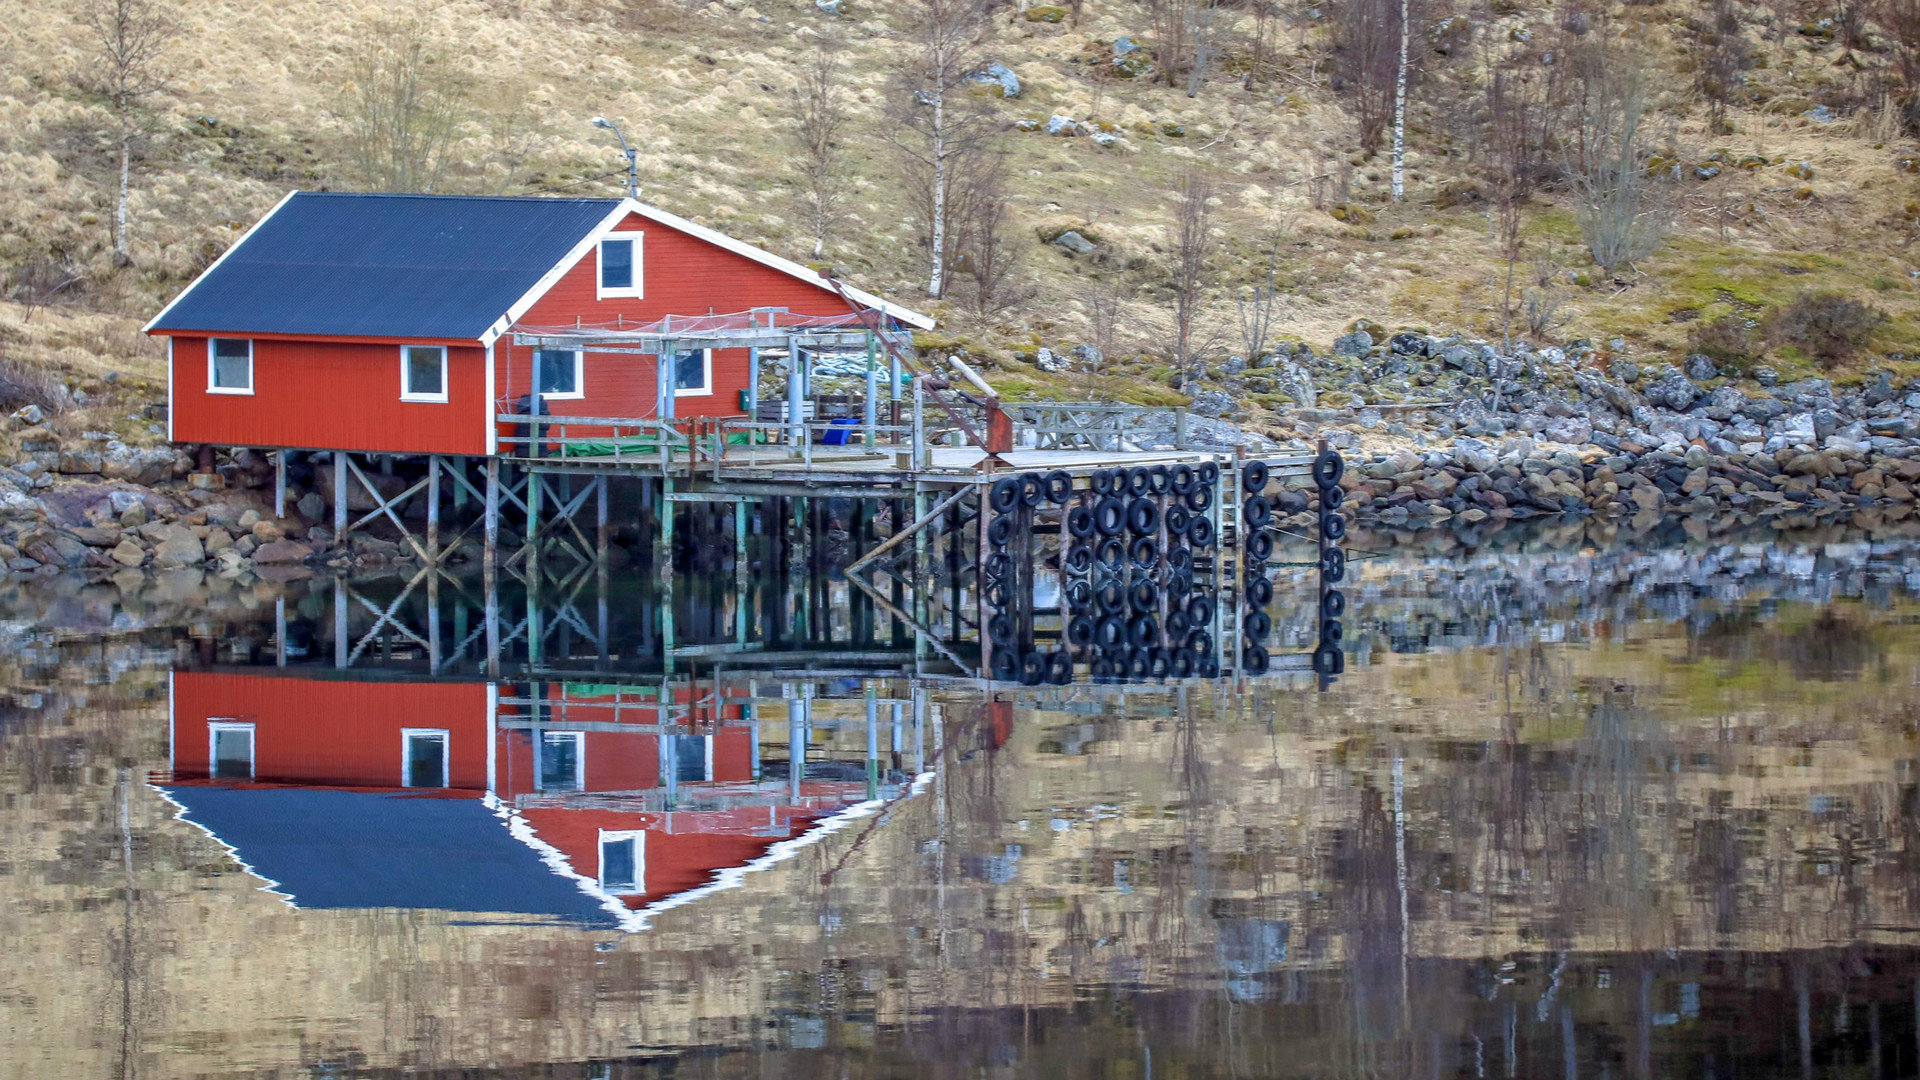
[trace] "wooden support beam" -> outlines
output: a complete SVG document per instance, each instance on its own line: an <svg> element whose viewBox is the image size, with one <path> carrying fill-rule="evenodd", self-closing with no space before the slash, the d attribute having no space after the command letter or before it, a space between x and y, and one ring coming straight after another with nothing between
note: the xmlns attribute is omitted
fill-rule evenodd
<svg viewBox="0 0 1920 1080"><path fill-rule="evenodd" d="M441 495L440 490L440 479L442 459L438 454L429 456L428 486L427 493L427 558L430 565L437 565L440 558L439 520Z"/></svg>
<svg viewBox="0 0 1920 1080"><path fill-rule="evenodd" d="M336 449L333 453L333 522L334 540L336 544L344 544L348 515L348 470L347 451Z"/></svg>
<svg viewBox="0 0 1920 1080"><path fill-rule="evenodd" d="M890 538L846 567L844 572L850 576L867 564L910 538L918 536L919 532L967 493L968 487L960 487L944 499L931 511L920 515L913 523L904 530L895 532ZM917 504L925 496L917 494L916 499Z"/></svg>
<svg viewBox="0 0 1920 1080"><path fill-rule="evenodd" d="M286 515L287 480L286 471L286 456L289 451L283 447L275 451L275 515L277 519L284 519Z"/></svg>

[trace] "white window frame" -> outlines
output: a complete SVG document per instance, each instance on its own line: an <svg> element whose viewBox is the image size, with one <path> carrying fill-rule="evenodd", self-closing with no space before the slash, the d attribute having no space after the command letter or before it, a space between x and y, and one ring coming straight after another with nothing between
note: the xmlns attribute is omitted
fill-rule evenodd
<svg viewBox="0 0 1920 1080"><path fill-rule="evenodd" d="M209 754L209 779L230 779L225 777L217 777L219 759L217 754L219 733L245 731L248 735L249 754L246 780L253 780L257 775L257 745L256 724L248 722L239 722L227 719L210 718L208 722Z"/></svg>
<svg viewBox="0 0 1920 1080"><path fill-rule="evenodd" d="M673 360L673 377L676 384L674 391L674 397L709 397L715 394L713 378L713 348L687 351L700 351L703 355L704 373L704 389L682 389L677 384L678 351Z"/></svg>
<svg viewBox="0 0 1920 1080"><path fill-rule="evenodd" d="M602 887L619 895L640 895L645 893L646 849L646 830L598 830L598 842L595 849L596 867L595 879ZM608 842L629 842L633 845L634 857L634 880L629 883L608 883L605 876L604 850Z"/></svg>
<svg viewBox="0 0 1920 1080"><path fill-rule="evenodd" d="M254 339L248 338L231 338L209 337L207 341L207 377L206 384L207 392L211 394L240 395L253 396L256 383ZM216 385L215 351L217 342L222 340L231 341L244 341L247 345L248 382L246 388L228 387L220 387Z"/></svg>
<svg viewBox="0 0 1920 1080"><path fill-rule="evenodd" d="M403 728L401 732L400 763L400 787L411 788L415 786L410 782L409 767L409 750L412 739L416 737L439 737L442 750L442 785L437 788L422 788L422 790L443 790L451 787L450 758L451 739L449 729Z"/></svg>
<svg viewBox="0 0 1920 1080"><path fill-rule="evenodd" d="M584 383L584 350L578 349L569 350L559 349L534 349L533 374L535 386L539 381L540 355L545 352L571 352L574 362L574 378L575 390L571 392L540 392L541 400L580 400L585 398Z"/></svg>
<svg viewBox="0 0 1920 1080"><path fill-rule="evenodd" d="M447 403L449 399L449 350L444 346L404 345L398 346L399 352L401 388L400 400L404 402L433 403ZM416 349L433 349L438 351L440 359L440 375L441 391L436 394L424 394L411 392L408 381L410 372L409 352Z"/></svg>
<svg viewBox="0 0 1920 1080"><path fill-rule="evenodd" d="M538 733L541 771L545 770L546 739L557 736L569 736L575 744L575 760L573 782L572 786L567 788L547 788L544 776L537 774L535 778L537 791L571 791L576 792L585 790L586 743L585 732L562 732L542 731Z"/></svg>
<svg viewBox="0 0 1920 1080"><path fill-rule="evenodd" d="M594 245L594 271L597 300L620 298L644 299L644 231L615 231L603 234ZM601 262L601 253L606 242L628 240L632 242L633 262L633 284L626 288L607 288L602 285L603 277Z"/></svg>

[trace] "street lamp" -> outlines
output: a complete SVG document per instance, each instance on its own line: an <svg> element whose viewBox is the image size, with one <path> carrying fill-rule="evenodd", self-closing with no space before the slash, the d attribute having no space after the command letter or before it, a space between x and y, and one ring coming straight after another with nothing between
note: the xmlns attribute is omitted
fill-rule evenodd
<svg viewBox="0 0 1920 1080"><path fill-rule="evenodd" d="M603 116L596 116L590 121L594 126L612 131L615 135L627 160L628 193L630 198L638 200L639 190L637 184L636 162L637 152L628 144L619 128L612 122Z"/></svg>

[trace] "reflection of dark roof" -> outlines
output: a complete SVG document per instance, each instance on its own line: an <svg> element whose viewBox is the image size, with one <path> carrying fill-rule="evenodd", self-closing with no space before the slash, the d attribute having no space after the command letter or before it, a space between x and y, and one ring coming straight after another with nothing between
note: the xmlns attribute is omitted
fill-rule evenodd
<svg viewBox="0 0 1920 1080"><path fill-rule="evenodd" d="M512 913L610 925L613 917L571 879L559 874L509 832L507 824L479 799L297 788L241 788L171 784L161 789L185 808L182 815L234 849L238 859L301 908L419 908L475 913Z"/></svg>
<svg viewBox="0 0 1920 1080"><path fill-rule="evenodd" d="M172 304L149 328L155 330L309 335L478 339L621 203L609 199L500 198L299 192L290 196Z"/></svg>

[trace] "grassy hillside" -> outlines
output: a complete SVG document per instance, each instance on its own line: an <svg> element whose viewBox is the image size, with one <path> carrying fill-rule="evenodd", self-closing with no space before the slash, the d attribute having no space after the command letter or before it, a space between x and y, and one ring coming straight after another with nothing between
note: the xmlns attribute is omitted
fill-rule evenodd
<svg viewBox="0 0 1920 1080"><path fill-rule="evenodd" d="M1165 401L1176 173L1196 163L1215 177L1214 254L1203 321L1223 356L1238 351L1234 296L1263 278L1266 253L1277 249L1282 336L1322 345L1355 320L1498 337L1505 270L1481 179L1483 90L1490 67L1544 71L1570 8L1515 0L1424 11L1415 26L1406 201L1386 202L1387 157L1359 151L1351 99L1334 92L1332 37L1323 7L1284 4L1269 36L1269 60L1249 75L1253 0L1222 4L1225 52L1197 94L1114 71L1112 40L1126 34L1154 46L1146 2L1087 0L1078 24L1050 9L1000 11L984 50L1017 72L1024 92L1014 101L983 85L1009 170L1012 217L1030 299L988 318L924 298L926 261L888 132L888 76L911 50L911 2L850 0L834 15L805 0L459 0L415 7L434 68L459 85L458 124L438 191L618 195L618 149L588 119L612 116L637 145L644 199L791 257L811 255L798 202L791 92L804 59L824 34L846 63L849 213L827 255L858 281L939 313L947 341L988 357L1007 386L1032 394L1105 393ZM346 105L369 40L390 6L353 0L216 1L177 6L181 31L163 54L170 83L140 108L128 266L116 268L108 247L117 155L110 103L86 86L97 49L84 0L0 0L0 275L0 352L114 403L86 422L133 424L125 399L157 396L160 353L136 328L290 187L355 188ZM1556 308L1543 340L1618 339L1636 356L1675 359L1693 325L1726 313L1755 317L1811 288L1863 297L1890 316L1856 367L1920 346L1912 243L1920 212L1920 146L1903 129L1887 38L1874 23L1851 50L1819 21L1834 14L1816 0L1733 7L1752 57L1721 134L1712 134L1696 80L1705 10L1683 0L1648 5L1585 5L1600 33L1632 41L1651 64L1656 147L1683 177L1666 188L1675 224L1658 251L1609 280L1590 264L1564 184L1546 183L1524 209L1516 288ZM1033 349L1099 338L1088 317L1093 298L1124 292L1108 370L1095 380L1047 378L1026 362ZM1018 128L1056 113L1114 126L1115 145ZM1075 260L1041 241L1070 226L1099 241L1099 255ZM1457 45L1440 56L1433 27L1450 15ZM1786 375L1807 364L1792 352L1767 358Z"/></svg>

